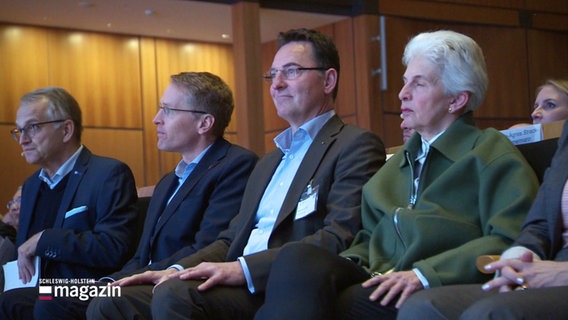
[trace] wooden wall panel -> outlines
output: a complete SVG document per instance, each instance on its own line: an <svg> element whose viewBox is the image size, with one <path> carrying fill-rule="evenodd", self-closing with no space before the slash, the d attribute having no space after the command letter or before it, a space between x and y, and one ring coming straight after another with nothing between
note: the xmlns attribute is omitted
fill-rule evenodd
<svg viewBox="0 0 568 320"><path fill-rule="evenodd" d="M0 123L14 123L19 102L22 95L37 88L46 86L48 82L47 77L46 34L45 29L30 27L6 25L0 23L0 57L2 68L0 74L0 117Z"/></svg>
<svg viewBox="0 0 568 320"><path fill-rule="evenodd" d="M564 13L564 14L568 13L568 1L562 0L526 0L526 8L530 10L539 11L543 11L557 13Z"/></svg>
<svg viewBox="0 0 568 320"><path fill-rule="evenodd" d="M160 39L156 39L156 62L155 60L158 95L158 100L155 102L156 110L161 96L166 87L170 84L170 76L181 72L188 71L200 72L205 71L210 72L219 76L226 82L233 91L235 91L232 49L231 45L202 43ZM178 153L160 152L160 170L163 173L173 170L181 158ZM236 124L237 120L234 111L227 132L233 135L236 131Z"/></svg>
<svg viewBox="0 0 568 320"><path fill-rule="evenodd" d="M144 171L145 175L143 181L137 180L138 186L155 185L164 174L160 165L160 161L159 152L157 148L157 136L155 126L152 122L157 110L156 106L159 99L159 94L157 88L155 39L151 38L141 38L140 44L141 77L142 99L143 133Z"/></svg>
<svg viewBox="0 0 568 320"><path fill-rule="evenodd" d="M49 84L66 88L77 100L82 107L84 125L89 126L122 128L142 128L141 103L139 41L137 37L70 31L51 29L48 33L48 46Z"/></svg>
<svg viewBox="0 0 568 320"><path fill-rule="evenodd" d="M262 96L267 93L262 92L263 82L260 76L262 72L262 65L258 63L261 58L260 15L260 7L258 3L241 1L231 5L233 38L233 44L232 48L235 74L235 115L238 134L237 138L238 144L249 149L257 154L265 154L265 145L262 133L264 129L263 116L263 100Z"/></svg>
<svg viewBox="0 0 568 320"><path fill-rule="evenodd" d="M547 78L568 78L568 30L565 32L558 32L538 30L527 30L527 44L528 56L527 58L529 62L527 66L530 75L529 90L529 110L532 110L532 103L535 99L535 89L544 82Z"/></svg>
<svg viewBox="0 0 568 320"><path fill-rule="evenodd" d="M357 112L357 104L355 72L355 62L357 55L354 49L353 24L352 19L344 19L332 25L333 27L333 38L339 53L341 70L339 80L339 89L337 98L335 102L335 109L338 115L344 118L351 116L356 116Z"/></svg>
<svg viewBox="0 0 568 320"><path fill-rule="evenodd" d="M136 180L137 187L145 185L144 180L143 151L143 135L141 130L108 129L88 128L84 130L82 139L85 146L94 153L98 155L114 158L122 161L128 165L132 171Z"/></svg>
<svg viewBox="0 0 568 320"><path fill-rule="evenodd" d="M459 21L463 23L490 25L517 26L519 22L519 14L515 11L502 8L455 4L429 0L430 1L396 0L379 0L379 13L382 15L395 15L419 19L423 19L433 21Z"/></svg>
<svg viewBox="0 0 568 320"><path fill-rule="evenodd" d="M523 8L526 0L433 0L435 1L429 0L423 0L421 1L428 2L453 3L458 4L465 4L470 5L481 6L501 8Z"/></svg>
<svg viewBox="0 0 568 320"><path fill-rule="evenodd" d="M400 113L385 113L383 116L383 120L384 130L390 134L382 138L385 145L390 147L394 146L403 145L402 135L402 131L400 127L401 122Z"/></svg>

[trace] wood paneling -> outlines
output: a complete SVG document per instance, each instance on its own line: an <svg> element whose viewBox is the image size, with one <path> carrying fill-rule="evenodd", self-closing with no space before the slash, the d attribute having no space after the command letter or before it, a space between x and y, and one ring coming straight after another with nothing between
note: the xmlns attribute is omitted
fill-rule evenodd
<svg viewBox="0 0 568 320"><path fill-rule="evenodd" d="M81 106L83 113L83 122L85 126L121 128L142 128L140 75L139 42L137 37L81 32L50 29L48 33L48 75L50 84L66 88L77 100Z"/></svg>
<svg viewBox="0 0 568 320"><path fill-rule="evenodd" d="M339 80L339 86L338 95L335 102L335 109L338 115L343 118L351 116L356 116L357 112L357 104L355 72L355 61L359 58L354 49L353 24L352 19L344 19L332 25L332 36L338 50L340 58L340 66L341 70Z"/></svg>
<svg viewBox="0 0 568 320"><path fill-rule="evenodd" d="M143 149L143 134L141 130L108 129L86 128L83 133L82 141L85 146L95 154L117 159L127 164L133 172L137 186L142 186L146 185L144 182Z"/></svg>
<svg viewBox="0 0 568 320"><path fill-rule="evenodd" d="M433 0L435 1L429 0L421 0L427 2L450 3L459 4L463 4L479 6L493 7L502 8L523 8L524 4L525 4L525 0Z"/></svg>
<svg viewBox="0 0 568 320"><path fill-rule="evenodd" d="M355 67L355 94L359 107L357 111L357 124L362 127L377 133L382 132L382 115L379 104L380 87L379 76L372 76L372 71L381 68L380 61L380 42L372 39L379 35L379 17L371 15L364 15L353 18L354 31L353 36L354 46L354 52L356 52Z"/></svg>
<svg viewBox="0 0 568 320"><path fill-rule="evenodd" d="M262 96L267 93L262 91L262 65L258 63L261 58L260 27L260 11L259 4L255 2L240 1L231 6L232 16L234 66L236 79L235 102L235 114L238 115L236 123L238 132L237 139L240 145L248 148L258 154L264 154L264 139L259 133L263 132L264 127L263 120L263 100Z"/></svg>
<svg viewBox="0 0 568 320"><path fill-rule="evenodd" d="M513 26L517 26L519 22L519 17L518 12L506 9L448 3L444 3L435 1L386 0L379 0L379 13L382 15L394 15L403 17L423 19L433 21L458 21L464 23L492 25Z"/></svg>
<svg viewBox="0 0 568 320"><path fill-rule="evenodd" d="M527 58L529 62L527 66L530 75L529 90L529 110L532 110L532 103L535 99L535 89L544 82L547 78L568 78L568 32L558 32L539 30L527 30L527 46L528 56Z"/></svg>
<svg viewBox="0 0 568 320"><path fill-rule="evenodd" d="M568 14L568 1L562 0L526 0L526 8L530 10L539 11L544 11L548 12Z"/></svg>
<svg viewBox="0 0 568 320"><path fill-rule="evenodd" d="M0 24L0 56L2 72L0 72L0 123L14 123L19 102L22 95L37 88L46 86L48 82L47 73L47 55L45 54L47 46L46 37L46 32L44 29L29 27L15 26Z"/></svg>
<svg viewBox="0 0 568 320"><path fill-rule="evenodd" d="M142 38L140 42L141 78L142 97L143 133L143 151L144 155L143 160L145 176L143 181L138 181L139 186L150 185L155 185L166 172L160 165L160 161L159 152L157 148L157 136L155 126L153 123L153 119L156 115L159 96L157 81L155 39Z"/></svg>

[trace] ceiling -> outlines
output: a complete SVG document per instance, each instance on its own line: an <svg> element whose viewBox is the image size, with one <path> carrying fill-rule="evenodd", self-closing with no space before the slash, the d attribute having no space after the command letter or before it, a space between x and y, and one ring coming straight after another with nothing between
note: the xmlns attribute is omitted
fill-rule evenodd
<svg viewBox="0 0 568 320"><path fill-rule="evenodd" d="M155 37L226 43L231 43L231 5L219 1L215 2L168 0L0 0L0 22L104 32ZM261 1L260 17L261 41L265 42L275 39L278 32L300 27L313 28L329 24L347 17L343 15L314 13L274 9L262 7Z"/></svg>

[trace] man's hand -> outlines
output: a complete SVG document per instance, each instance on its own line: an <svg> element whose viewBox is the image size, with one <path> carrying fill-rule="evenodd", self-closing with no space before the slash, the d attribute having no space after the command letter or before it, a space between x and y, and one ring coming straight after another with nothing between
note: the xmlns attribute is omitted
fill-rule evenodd
<svg viewBox="0 0 568 320"><path fill-rule="evenodd" d="M376 301L381 297L383 297L380 302L381 306L386 306L399 295L400 295L396 304L396 308L399 308L406 299L413 293L423 289L423 286L414 271L400 271L374 277L366 281L362 285L365 289L377 285L379 285L368 298L372 301Z"/></svg>
<svg viewBox="0 0 568 320"><path fill-rule="evenodd" d="M205 280L202 284L198 286L198 290L204 291L217 285L237 286L246 284L244 273L239 262L235 261L236 262L213 263L205 262L201 263L195 267L189 268L169 277L172 278L178 278L181 280Z"/></svg>
<svg viewBox="0 0 568 320"><path fill-rule="evenodd" d="M170 269L151 271L149 270L142 273L123 278L110 284L113 286L127 286L147 284L152 284L157 285L170 278L168 276L175 274L180 272L177 269L171 268Z"/></svg>
<svg viewBox="0 0 568 320"><path fill-rule="evenodd" d="M500 271L500 275L482 286L483 290L487 291L498 288L500 292L507 292L520 287L525 288L537 288L568 285L568 262L542 261L533 261L533 255L528 252L522 255L519 259L505 259L489 264L485 268L492 271Z"/></svg>
<svg viewBox="0 0 568 320"><path fill-rule="evenodd" d="M35 274L34 259L37 244L41 236L43 231L37 233L31 237L21 245L18 249L18 257L17 262L19 273L19 277L23 283L28 283Z"/></svg>

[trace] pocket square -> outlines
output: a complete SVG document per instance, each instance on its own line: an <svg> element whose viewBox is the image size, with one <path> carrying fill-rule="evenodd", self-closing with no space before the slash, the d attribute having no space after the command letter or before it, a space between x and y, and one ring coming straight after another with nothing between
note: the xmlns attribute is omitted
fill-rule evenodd
<svg viewBox="0 0 568 320"><path fill-rule="evenodd" d="M88 210L88 207L86 206L81 206L70 210L65 213L65 217L66 219L72 216L77 214Z"/></svg>

